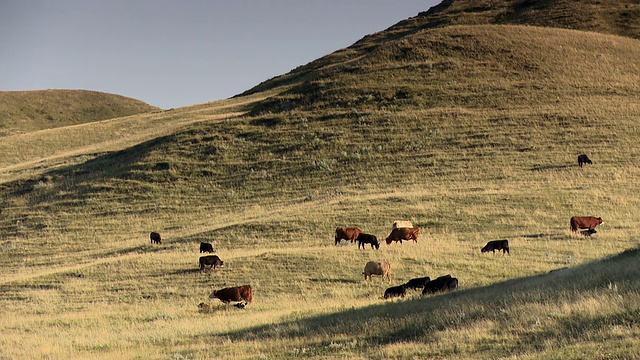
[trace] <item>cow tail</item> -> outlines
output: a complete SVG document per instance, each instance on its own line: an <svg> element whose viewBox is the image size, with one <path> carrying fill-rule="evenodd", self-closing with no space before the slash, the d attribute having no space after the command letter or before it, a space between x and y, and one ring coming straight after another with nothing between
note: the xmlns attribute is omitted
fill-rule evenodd
<svg viewBox="0 0 640 360"><path fill-rule="evenodd" d="M573 232L577 232L577 227L576 225L575 220L573 217L570 219L570 223L571 231Z"/></svg>

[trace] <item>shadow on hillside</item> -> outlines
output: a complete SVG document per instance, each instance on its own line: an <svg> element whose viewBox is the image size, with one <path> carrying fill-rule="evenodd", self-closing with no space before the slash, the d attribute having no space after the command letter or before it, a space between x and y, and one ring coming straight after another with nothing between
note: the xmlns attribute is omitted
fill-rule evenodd
<svg viewBox="0 0 640 360"><path fill-rule="evenodd" d="M341 279L321 278L323 279L317 278L312 278L308 280L312 282L325 283L336 283L353 284L357 284L362 282L361 280L347 279Z"/></svg>
<svg viewBox="0 0 640 360"><path fill-rule="evenodd" d="M216 125L202 124L198 127L190 127L165 136L161 136L134 146L117 151L104 153L83 154L65 161L68 165L59 167L44 173L37 178L17 180L11 183L2 184L2 188L9 188L16 197L33 192L41 184L47 184L53 188L57 187L64 188L64 191L51 191L51 193L68 193L69 183L79 190L66 196L66 198L76 197L80 194L96 192L114 192L118 189L107 182L112 179L139 180L151 183L163 183L176 177L173 170L181 165L166 161L151 161L151 154L164 148L174 149L183 146L193 146L194 150L192 157L200 156L199 152L209 155L217 152L216 141L221 140L212 135L217 132L210 129ZM252 106L247 105L237 110L241 112L248 112Z"/></svg>
<svg viewBox="0 0 640 360"><path fill-rule="evenodd" d="M451 293L407 300L389 301L363 308L353 309L299 320L267 325L226 333L219 336L235 341L274 340L281 338L326 338L326 334L335 334L336 339L354 338L372 344L387 344L409 339L436 339L436 332L451 328L461 328L470 326L479 321L504 322L514 317L510 312L514 306L521 308L530 304L544 303L551 306L580 298L585 291L610 288L612 283L625 284L615 289L621 294L626 291L635 292L640 282L640 270L636 265L640 257L640 249L631 249L613 257L572 268L503 282L484 287L459 290ZM558 323L567 328L556 331L571 331L573 336L580 336L576 332L586 332L603 322L609 321L625 323L633 314L614 314L601 319L596 317L580 318L576 316ZM328 339L316 346L327 346L334 340ZM261 297L258 292L254 297L254 301L259 302Z"/></svg>
<svg viewBox="0 0 640 360"><path fill-rule="evenodd" d="M555 170L562 170L567 169L572 167L574 165L555 165L549 164L547 165L536 165L531 168L532 171L536 171Z"/></svg>

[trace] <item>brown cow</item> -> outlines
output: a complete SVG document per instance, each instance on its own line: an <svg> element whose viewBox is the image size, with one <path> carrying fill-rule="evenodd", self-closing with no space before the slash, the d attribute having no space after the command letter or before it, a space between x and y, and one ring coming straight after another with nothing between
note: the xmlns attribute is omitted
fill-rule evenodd
<svg viewBox="0 0 640 360"><path fill-rule="evenodd" d="M403 240L412 240L417 243L417 238L419 234L419 228L415 227L413 228L398 228L394 229L386 239L386 243L390 245L392 241L394 241L402 243Z"/></svg>
<svg viewBox="0 0 640 360"><path fill-rule="evenodd" d="M580 229L593 229L597 226L604 223L601 217L596 218L592 216L585 217L573 216L570 220L570 226L572 232L576 232Z"/></svg>
<svg viewBox="0 0 640 360"><path fill-rule="evenodd" d="M210 255L208 256L203 256L199 258L199 262L200 270L204 270L205 266L210 266L210 268L216 269L216 267L220 267L224 266L224 262L216 255Z"/></svg>
<svg viewBox="0 0 640 360"><path fill-rule="evenodd" d="M221 301L226 304L232 302L239 302L244 300L247 306L252 300L252 289L250 285L243 285L243 286L223 288L224 289L217 290L210 294L211 299L217 298Z"/></svg>
<svg viewBox="0 0 640 360"><path fill-rule="evenodd" d="M366 282L367 279L371 280L371 275L377 275L382 276L383 282L385 278L391 283L391 267L390 263L386 262L379 262L371 261L366 264L363 274Z"/></svg>
<svg viewBox="0 0 640 360"><path fill-rule="evenodd" d="M360 229L356 228L342 227L338 227L335 231L335 245L337 245L342 239L349 240L352 242L354 242L362 232Z"/></svg>

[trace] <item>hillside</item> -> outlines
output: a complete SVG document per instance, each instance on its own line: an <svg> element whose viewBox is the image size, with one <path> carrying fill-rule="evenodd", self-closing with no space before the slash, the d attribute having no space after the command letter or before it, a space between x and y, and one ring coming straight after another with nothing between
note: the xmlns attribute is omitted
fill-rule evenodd
<svg viewBox="0 0 640 360"><path fill-rule="evenodd" d="M158 108L147 104L141 101L117 95L93 91L79 90L39 90L37 91L0 91L0 135L28 132L85 123L138 114L159 110Z"/></svg>
<svg viewBox="0 0 640 360"><path fill-rule="evenodd" d="M495 1L481 9L457 7L471 2L455 1L426 12L228 100L7 137L0 147L7 154L0 164L0 330L0 358L289 358L296 357L374 359L402 358L529 359L637 358L640 351L639 232L636 216L640 200L637 190L640 127L640 42L632 36L565 28L566 21L551 27L482 22L421 27L447 11L463 11L451 20L489 13L502 14L506 2ZM457 276L460 286L456 292L424 297L411 289L405 298L382 300L385 289L417 277ZM254 287L254 302L242 310L208 297L212 290L245 284ZM379 250L348 243L333 245L336 226L356 226L383 241ZM385 245L392 221L407 219L421 229L418 241ZM574 215L595 215L605 221L590 238L569 232L569 218ZM370 260L391 262L392 282L362 281L363 265ZM226 266L216 270L198 269L199 242L210 242ZM481 246L493 239L509 239L511 255L480 253ZM525 2L546 15L570 1ZM579 168L577 155L587 153L594 163ZM150 244L149 231L161 232L163 244ZM607 8L588 1L590 12ZM211 306L208 312L197 307L201 301Z"/></svg>
<svg viewBox="0 0 640 360"><path fill-rule="evenodd" d="M430 29L455 25L523 25L570 29L608 34L640 39L640 4L633 0L616 0L612 1L584 0L447 0L414 17L400 22L386 30L366 36L348 48L328 55L281 76L268 80L249 90L245 94L261 91L274 87L308 80L309 74L319 70L327 69L336 64L344 64L378 50L378 46L385 46L408 35Z"/></svg>

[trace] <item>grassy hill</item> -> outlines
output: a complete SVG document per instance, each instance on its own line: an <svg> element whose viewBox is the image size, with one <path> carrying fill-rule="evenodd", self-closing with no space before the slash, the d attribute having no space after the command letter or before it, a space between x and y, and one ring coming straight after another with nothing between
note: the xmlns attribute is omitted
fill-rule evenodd
<svg viewBox="0 0 640 360"><path fill-rule="evenodd" d="M289 358L293 357L350 358L635 358L639 352L640 320L638 226L635 218L640 200L637 190L640 107L640 45L634 36L568 29L563 26L546 27L479 23L410 27L419 19L425 23L472 2L455 2L431 10L257 87L242 96L220 102L6 137L5 160L0 165L0 247L1 357L99 358ZM355 244L334 245L333 232L337 226L355 226L384 240L394 219L409 219L422 230L418 241L357 250ZM448 273L460 279L459 291L424 298L411 290L405 299L381 300L385 288L421 276L436 277ZM241 310L207 298L213 289L251 283L255 302ZM606 221L591 238L569 233L569 218L574 215L596 215ZM362 269L369 259L392 262L392 283L363 282ZM198 244L210 241L226 265L220 270L199 272ZM512 255L482 254L479 250L489 240L509 238ZM467 8L452 19L500 12L505 2L493 2L482 11ZM544 14L570 2L528 2ZM618 6L584 1L592 12L609 13ZM594 163L579 169L576 156L587 152ZM162 245L149 244L149 231L162 233ZM212 312L199 311L199 302L212 304ZM117 139L103 138L104 133L116 133Z"/></svg>
<svg viewBox="0 0 640 360"><path fill-rule="evenodd" d="M137 100L117 95L93 91L79 90L41 90L37 91L0 91L0 135L20 133L67 126L138 114L159 110L158 108Z"/></svg>

